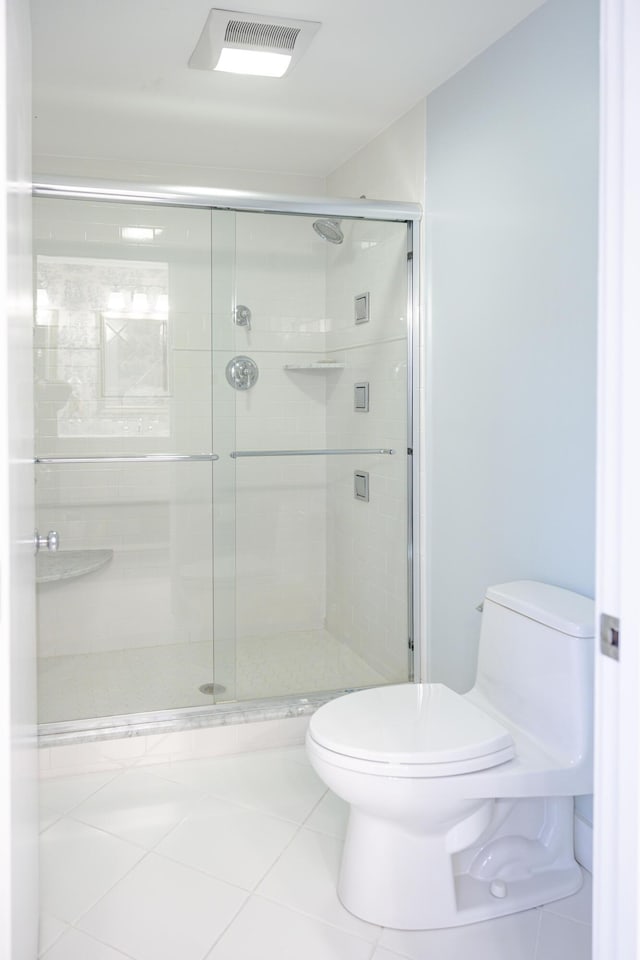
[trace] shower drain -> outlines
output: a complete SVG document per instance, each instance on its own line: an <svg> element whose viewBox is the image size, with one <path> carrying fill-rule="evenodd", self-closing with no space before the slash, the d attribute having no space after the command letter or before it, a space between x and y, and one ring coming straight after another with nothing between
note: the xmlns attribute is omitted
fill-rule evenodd
<svg viewBox="0 0 640 960"><path fill-rule="evenodd" d="M226 687L219 683L209 682L203 684L199 686L199 690L202 694L207 695L217 695L226 692Z"/></svg>

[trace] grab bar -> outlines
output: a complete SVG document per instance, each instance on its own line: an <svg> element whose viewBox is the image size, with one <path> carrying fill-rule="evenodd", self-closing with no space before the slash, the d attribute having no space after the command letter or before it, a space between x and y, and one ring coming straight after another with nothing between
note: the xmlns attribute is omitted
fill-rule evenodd
<svg viewBox="0 0 640 960"><path fill-rule="evenodd" d="M349 455L371 454L378 455L394 455L396 450L388 448L354 448L350 449L327 449L305 450L270 450L260 451L256 450L238 451L234 451L230 453L230 457L234 459L240 458L259 457L294 456Z"/></svg>
<svg viewBox="0 0 640 960"><path fill-rule="evenodd" d="M219 456L215 454L198 454L182 455L160 454L142 455L102 456L72 457L36 457L34 461L37 464L72 464L117 463L182 462L198 462L202 461L209 462L219 460Z"/></svg>

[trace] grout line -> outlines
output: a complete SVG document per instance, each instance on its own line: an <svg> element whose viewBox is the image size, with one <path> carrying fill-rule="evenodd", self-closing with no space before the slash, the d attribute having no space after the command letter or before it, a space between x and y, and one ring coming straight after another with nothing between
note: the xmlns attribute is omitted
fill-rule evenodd
<svg viewBox="0 0 640 960"><path fill-rule="evenodd" d="M538 915L538 921L535 940L534 945L534 949L533 953L532 960L537 960L538 956L538 950L540 943L541 936L542 918L543 914L541 908L536 908Z"/></svg>
<svg viewBox="0 0 640 960"><path fill-rule="evenodd" d="M57 819L46 828L40 832L40 835L44 834L48 828L66 817L71 815L78 807L101 791L105 787L114 782L124 771L124 769L120 769L115 771L110 771L113 775L104 783L88 794L79 801L75 802L58 816ZM78 774L75 776L92 776L93 772L86 774ZM43 783L50 779L54 780L57 778L47 778L39 783Z"/></svg>
<svg viewBox="0 0 640 960"><path fill-rule="evenodd" d="M249 892L246 898L215 940L208 948L206 952L200 960L205 960L215 948L234 922L238 919L240 915L246 908L251 898L251 894Z"/></svg>
<svg viewBox="0 0 640 960"><path fill-rule="evenodd" d="M156 852L154 849L147 852L158 858L189 871L191 871L210 880L221 884L227 886L244 894L246 900L251 894L251 890L212 874L199 867L174 858L168 854Z"/></svg>
<svg viewBox="0 0 640 960"><path fill-rule="evenodd" d="M52 948L69 930L74 928L67 921L63 921L53 915L49 914L49 916L53 916L57 921L65 925L65 929L60 932L48 945L44 952L40 952L40 936L38 938L38 959L45 956ZM40 935L40 929L42 925L42 916L40 913L39 918L39 935Z"/></svg>
<svg viewBox="0 0 640 960"><path fill-rule="evenodd" d="M378 942L372 944L372 950L368 959L369 960L373 960L373 958L378 948Z"/></svg>
<svg viewBox="0 0 640 960"><path fill-rule="evenodd" d="M318 349L307 346L283 348L279 346L251 346L252 351L257 354L292 355L323 355L339 352L370 349L377 346L392 343L406 343L406 335L397 335L399 336L375 338L361 343L332 346L328 345ZM186 348L185 352L190 351L207 353L212 352L215 360L217 356L236 353L238 348L215 348L211 351L206 348L201 350L197 348ZM281 332L262 331L261 334L281 336ZM311 336L328 336L327 332L311 332Z"/></svg>
<svg viewBox="0 0 640 960"><path fill-rule="evenodd" d="M568 922L574 923L582 927L592 928L593 923L588 921L578 919L574 917L570 917L556 911L549 909L547 905L543 907L538 908L542 915L549 915Z"/></svg>
<svg viewBox="0 0 640 960"><path fill-rule="evenodd" d="M335 929L348 936L352 936L367 943L372 943L373 947L371 957L377 947L384 928L374 924L369 924L369 926L377 928L379 932L373 942L366 939L331 922L326 919L284 903L258 891L258 887L274 869L285 854L304 830L310 830L332 840L341 839L321 831L314 831L306 827L307 822L326 795L331 791L327 788L318 801L314 805L305 819L298 827L288 844L284 848L253 890L250 896L257 896L280 907Z"/></svg>
<svg viewBox="0 0 640 960"><path fill-rule="evenodd" d="M306 822L328 791L327 788L320 798L302 822L296 824L296 829L287 843L280 853L254 886L251 891L252 895L255 894L258 888L280 861L286 852L292 845L304 827Z"/></svg>
<svg viewBox="0 0 640 960"><path fill-rule="evenodd" d="M323 351L317 351L323 353L329 353L344 352L358 350L364 350L381 345L393 343L406 343L406 336L402 336L374 339L364 343L328 348Z"/></svg>
<svg viewBox="0 0 640 960"><path fill-rule="evenodd" d="M106 947L110 950L115 952L128 960L141 960L115 946L114 945L102 940L82 929L73 925L71 925L70 929L81 934L96 943ZM42 960L46 960L46 956Z"/></svg>
<svg viewBox="0 0 640 960"><path fill-rule="evenodd" d="M372 940L367 939L325 918L282 902L264 894L257 892L250 896L257 897L282 909L287 910L298 915L314 921L339 932L346 936L352 937L377 948L384 928L360 919L350 914L355 919L379 931L375 938Z"/></svg>
<svg viewBox="0 0 640 960"><path fill-rule="evenodd" d="M139 850L142 854L130 868L103 892L88 906L71 921L61 920L67 928L60 936L64 935L68 929L74 929L86 936L92 936L79 925L84 917L135 870L151 854L160 857L181 867L222 883L243 893L245 898L238 910L215 941L209 947L206 956L216 945L229 927L237 918L249 901L254 892L280 860L284 854L305 827L307 822L329 791L325 789L320 797L313 805L302 821L294 821L263 810L258 810L254 807L212 794L200 785L184 784L180 781L174 781L159 777L160 781L183 785L193 789L197 794L197 800L205 800L210 797L228 804L231 808L235 808L241 811L246 810L289 824L295 828L290 839L277 857L255 884L251 891L221 878L213 876L205 871L164 854L156 853L156 847L188 817L192 811L187 811L150 847L146 847L136 841L128 840L101 827L86 823L73 816L73 811L85 801L96 795L105 787L112 783L125 772L126 768L115 771L104 784L97 788L59 819L66 819L70 822L77 823L89 829L96 831ZM372 942L323 919L315 915L306 913L266 897L264 899L275 904L283 909L287 909L338 930L345 935L352 936L367 943ZM378 927L378 934L372 945L371 957L375 951L383 929ZM304 769L307 765L291 759L291 763L295 763ZM48 946L47 951L61 938L59 937ZM104 945L116 950L119 948L108 943ZM167 761L166 766L170 767L173 761Z"/></svg>
<svg viewBox="0 0 640 960"><path fill-rule="evenodd" d="M138 866L144 861L150 852L146 851L129 869L110 886L94 901L85 909L74 918L70 923L71 926L78 929L81 933L87 933L81 927L77 927L78 923L107 895ZM105 830L100 832L106 833Z"/></svg>

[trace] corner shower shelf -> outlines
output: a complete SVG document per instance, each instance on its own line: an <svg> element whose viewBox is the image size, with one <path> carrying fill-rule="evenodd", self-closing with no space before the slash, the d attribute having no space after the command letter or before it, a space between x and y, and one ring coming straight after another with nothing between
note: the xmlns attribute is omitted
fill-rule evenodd
<svg viewBox="0 0 640 960"><path fill-rule="evenodd" d="M315 362L295 364L284 364L284 370L294 370L298 371L311 370L322 370L326 371L345 368L345 364L341 362L331 361L315 361Z"/></svg>
<svg viewBox="0 0 640 960"><path fill-rule="evenodd" d="M36 583L44 583L72 579L94 572L109 563L113 556L113 549L88 549L86 550L72 550L41 553L36 556Z"/></svg>

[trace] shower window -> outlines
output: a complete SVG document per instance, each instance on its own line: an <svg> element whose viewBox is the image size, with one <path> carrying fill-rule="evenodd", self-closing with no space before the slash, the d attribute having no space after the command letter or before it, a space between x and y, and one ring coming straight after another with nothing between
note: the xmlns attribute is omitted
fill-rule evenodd
<svg viewBox="0 0 640 960"><path fill-rule="evenodd" d="M122 436L136 424L157 436L169 436L169 423L167 402L169 377L167 341L168 333L168 264L105 259L39 255L37 259L36 326L47 328L48 334L36 358L36 383L49 393L57 383L59 392L67 393L66 401L56 411L58 437L83 436L87 437Z"/></svg>
<svg viewBox="0 0 640 960"><path fill-rule="evenodd" d="M115 397L128 400L130 404L140 399L166 397L169 393L168 385L169 377L167 349L167 319L141 315L111 314L101 314L102 350L102 393L104 397Z"/></svg>

